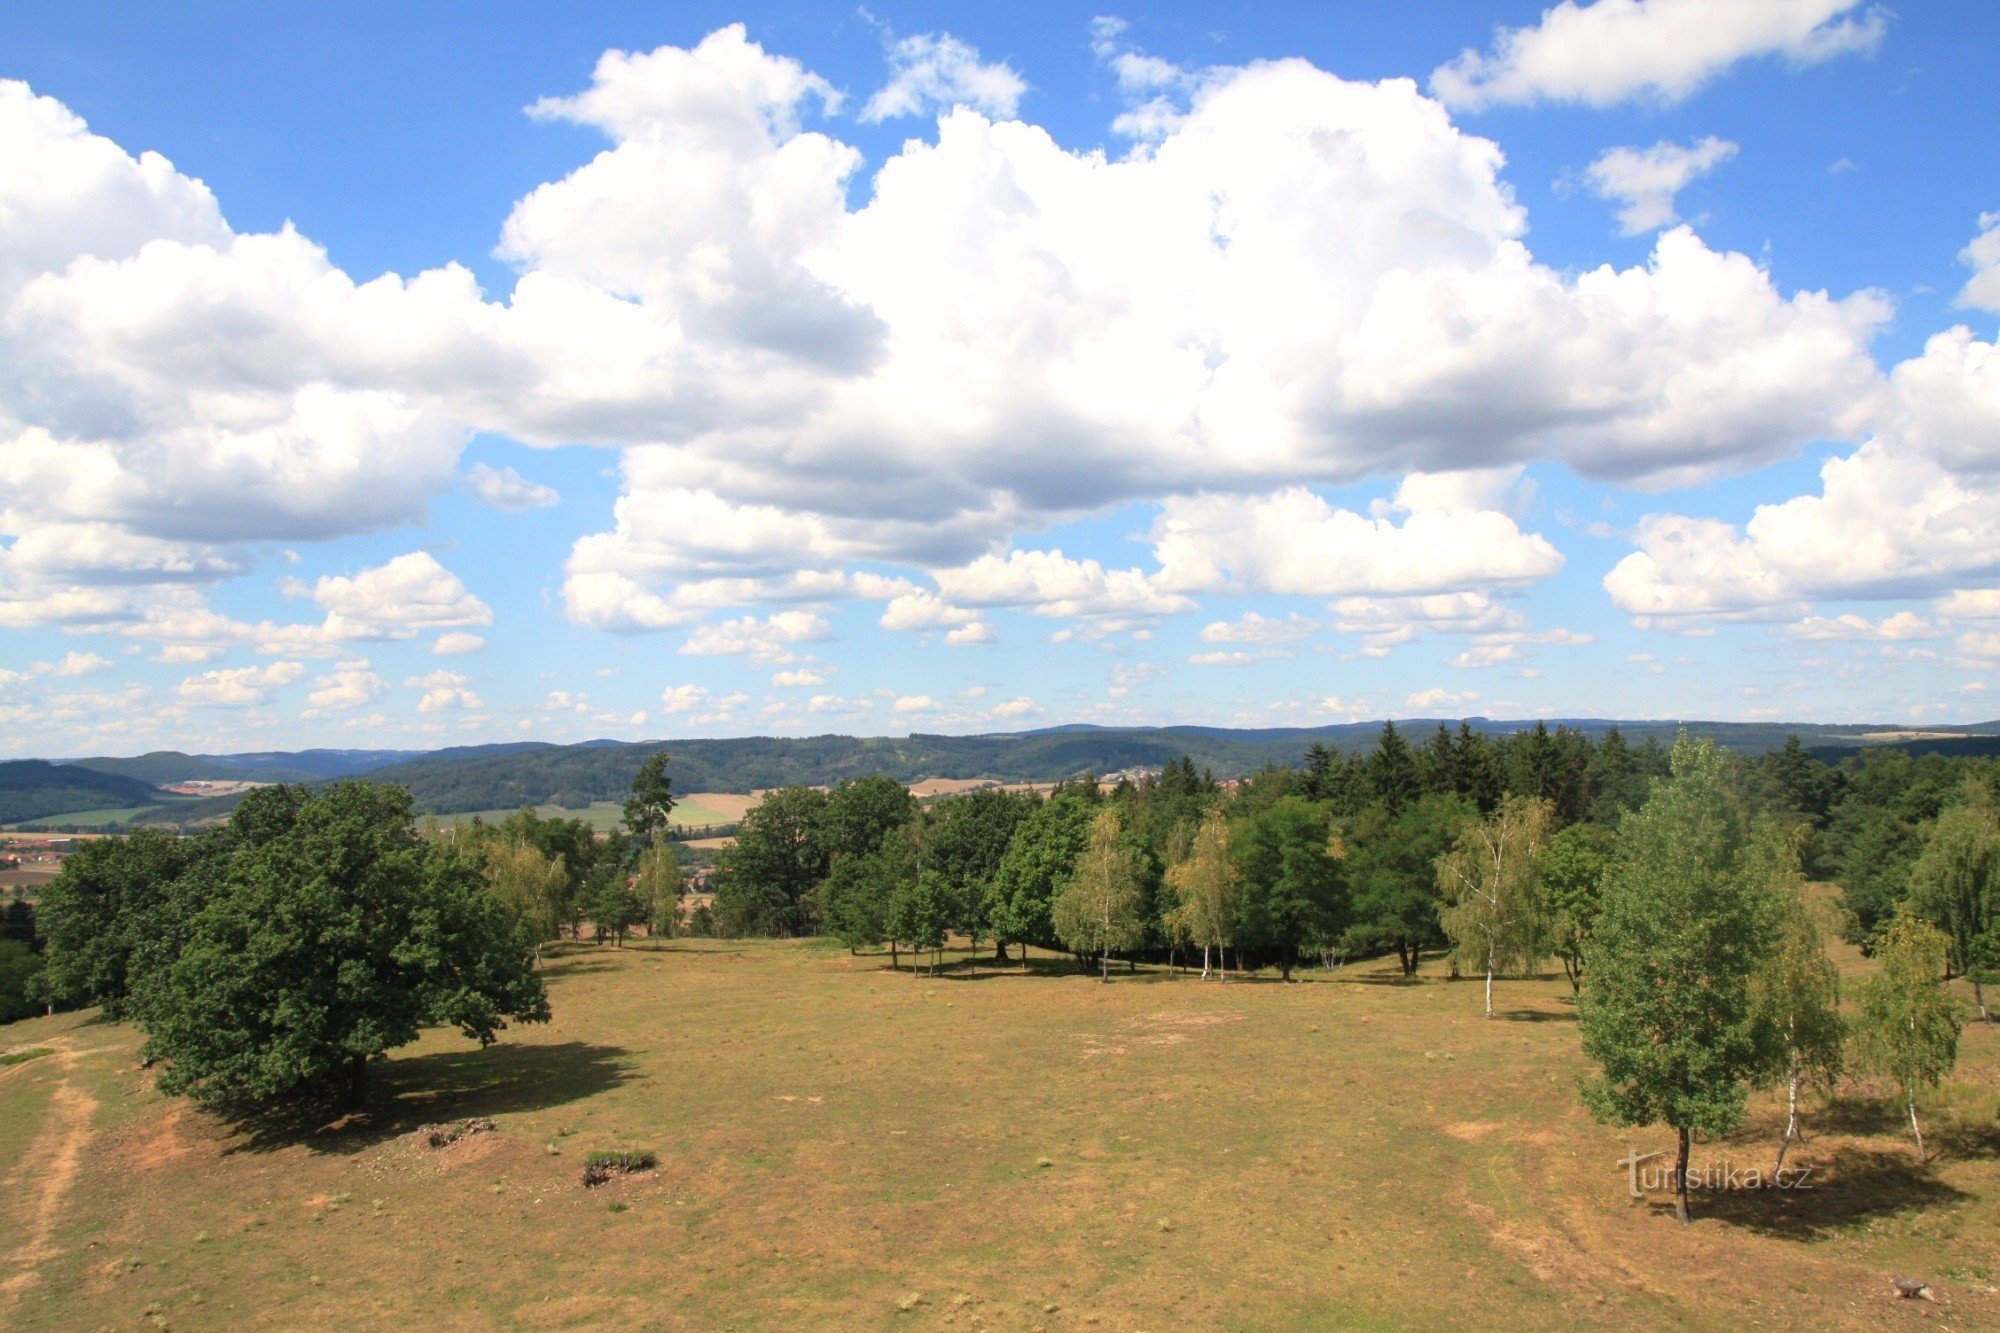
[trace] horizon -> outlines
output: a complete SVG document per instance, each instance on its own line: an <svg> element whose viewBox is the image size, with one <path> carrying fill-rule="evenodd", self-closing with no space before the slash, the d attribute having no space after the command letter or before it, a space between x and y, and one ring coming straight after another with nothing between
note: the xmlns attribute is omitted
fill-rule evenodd
<svg viewBox="0 0 2000 1333"><path fill-rule="evenodd" d="M1666 0L1614 27L1607 4L1436 0L1409 14L1207 7L649 6L632 0L574 13L543 5L300 14L218 3L167 14L83 3L0 15L0 758L441 748L596 740L1023 734L1072 726L1256 730L1489 718L1959 730L1986 725L2000 640L2000 140L1956 129L2000 119L2000 15L1827 0L1677 40Z"/></svg>

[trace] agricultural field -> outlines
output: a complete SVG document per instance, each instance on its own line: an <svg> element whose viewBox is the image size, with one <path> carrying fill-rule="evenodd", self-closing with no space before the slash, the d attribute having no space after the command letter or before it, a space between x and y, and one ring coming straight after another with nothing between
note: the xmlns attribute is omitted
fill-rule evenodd
<svg viewBox="0 0 2000 1333"><path fill-rule="evenodd" d="M734 823L756 804L761 794L748 795L704 792L677 797L672 817L674 823L692 826ZM584 819L598 832L607 832L623 825L623 801L599 801L579 809L544 804L535 808L542 818ZM444 823L469 824L476 818L488 823L499 823L515 812L513 808L460 813L440 817Z"/></svg>
<svg viewBox="0 0 2000 1333"><path fill-rule="evenodd" d="M820 942L640 941L627 949L558 946L547 969L555 1018L482 1052L443 1032L394 1053L377 1075L371 1112L337 1124L277 1120L229 1124L154 1091L132 1028L74 1013L0 1028L0 1049L50 1052L0 1069L0 1323L15 1327L366 1326L1024 1328L1650 1325L1797 1328L2000 1324L2000 1041L1991 1027L1968 1026L1957 1075L1924 1106L1938 1160L1919 1168L1895 1107L1856 1083L1792 1158L1815 1167L1811 1190L1697 1195L1694 1226L1676 1225L1663 1192L1633 1202L1621 1157L1670 1147L1668 1132L1602 1128L1579 1108L1573 1084L1583 1067L1568 984L1559 977L1501 983L1499 1019L1482 1020L1477 984L1449 982L1435 961L1406 983L1392 961L1206 984L1153 967L1100 984L1039 953L1026 974L947 953L945 973L929 977ZM1696 1147L1696 1165L1768 1166L1782 1108L1760 1095L1742 1135ZM578 1181L587 1153L653 1151L658 1165L586 1191ZM433 1149L419 1127L489 1117L494 1128ZM1898 1274L1930 1281L1936 1302L1892 1299Z"/></svg>

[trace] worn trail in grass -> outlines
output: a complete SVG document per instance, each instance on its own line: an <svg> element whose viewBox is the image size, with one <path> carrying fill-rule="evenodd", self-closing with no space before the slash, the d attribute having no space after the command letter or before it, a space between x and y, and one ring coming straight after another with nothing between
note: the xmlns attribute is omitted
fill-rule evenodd
<svg viewBox="0 0 2000 1333"><path fill-rule="evenodd" d="M6 1028L8 1045L71 1043L80 1054L0 1070L0 1220L18 1237L53 1196L46 1248L0 1322L29 1326L124 1324L151 1315L177 1325L745 1325L1105 1328L1611 1324L1855 1326L1922 1314L1972 1324L1999 1324L2000 1046L1990 1029L1968 1030L1961 1078L1937 1100L1941 1162L1919 1170L1889 1110L1855 1100L1794 1156L1821 1166L1818 1191L1700 1200L1692 1229L1627 1196L1621 1155L1669 1146L1667 1133L1604 1130L1576 1107L1577 1037L1566 984L1557 979L1502 984L1503 1019L1482 1021L1476 987L1365 965L1295 983L1201 982L1152 970L1101 985L1044 960L1036 973L915 975L817 944L675 942L659 948L571 949L549 967L556 1020L482 1052L437 1033L385 1064L370 1117L334 1128L286 1123L228 1125L153 1092L130 1029L67 1015ZM76 1122L66 1094L99 1103L71 1185L43 1190L52 1125ZM1764 1101L1743 1138L1700 1147L1697 1160L1767 1165L1779 1121ZM653 1149L661 1165L586 1192L577 1181L585 1154L608 1149ZM498 1130L428 1149L420 1124L490 1115ZM1940 1304L1890 1303L1889 1279L1904 1272L1934 1280Z"/></svg>

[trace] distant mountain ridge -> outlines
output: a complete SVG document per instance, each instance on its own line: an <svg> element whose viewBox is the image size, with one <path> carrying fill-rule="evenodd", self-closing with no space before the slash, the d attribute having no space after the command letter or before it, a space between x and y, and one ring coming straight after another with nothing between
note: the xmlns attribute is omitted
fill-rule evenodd
<svg viewBox="0 0 2000 1333"><path fill-rule="evenodd" d="M669 774L677 791L745 792L792 784L822 784L879 773L907 782L928 778L1053 781L1086 773L1158 768L1184 754L1219 776L1242 775L1269 764L1296 765L1313 742L1352 752L1372 747L1383 723L1372 721L1314 727L1234 728L1191 726L1114 728L1082 723L987 735L756 737L623 742L600 739L566 745L525 741L421 751L324 749L199 756L164 750L131 758L90 758L58 763L17 761L11 787L0 782L1 822L20 822L73 811L141 806L160 798L154 786L189 780L317 781L360 776L407 786L419 810L437 815L545 804L579 809L596 801L623 799L641 762L662 748L670 754ZM1680 727L1742 752L1761 753L1796 733L1817 756L1831 761L1867 745L1891 744L1913 750L1965 754L2000 754L2000 722L1903 730L1884 724L1735 723L1554 717L1544 721L1598 737L1616 726L1633 743L1670 742ZM178 802L152 816L182 822L225 816L238 797ZM1461 719L1396 719L1413 744ZM1463 720L1478 731L1499 735L1533 727L1534 721Z"/></svg>

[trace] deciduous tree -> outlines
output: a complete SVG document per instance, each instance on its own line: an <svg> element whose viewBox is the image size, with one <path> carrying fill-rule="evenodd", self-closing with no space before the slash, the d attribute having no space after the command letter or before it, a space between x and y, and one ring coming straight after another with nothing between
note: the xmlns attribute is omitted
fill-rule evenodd
<svg viewBox="0 0 2000 1333"><path fill-rule="evenodd" d="M1101 979L1107 982L1110 953L1137 947L1145 938L1144 900L1136 854L1124 841L1121 821L1116 809L1104 809L1095 816L1073 877L1052 906L1052 925L1068 949L1082 956L1096 955L1100 959Z"/></svg>
<svg viewBox="0 0 2000 1333"><path fill-rule="evenodd" d="M1959 1004L1949 993L1945 979L1950 942L1943 933L1925 921L1906 912L1893 919L1877 939L1876 955L1881 971L1861 978L1856 985L1858 1008L1855 1026L1860 1064L1894 1081L1902 1092L1920 1161L1928 1160L1915 1103L1918 1088L1937 1087L1955 1066L1962 1022Z"/></svg>
<svg viewBox="0 0 2000 1333"><path fill-rule="evenodd" d="M1548 838L1554 811L1546 800L1512 794L1504 799L1491 817L1462 826L1451 850L1437 860L1437 881L1444 903L1440 924L1460 957L1485 974L1485 1017L1493 1018L1493 983L1496 972L1530 967L1544 954L1549 936L1549 921L1538 890L1535 857Z"/></svg>

